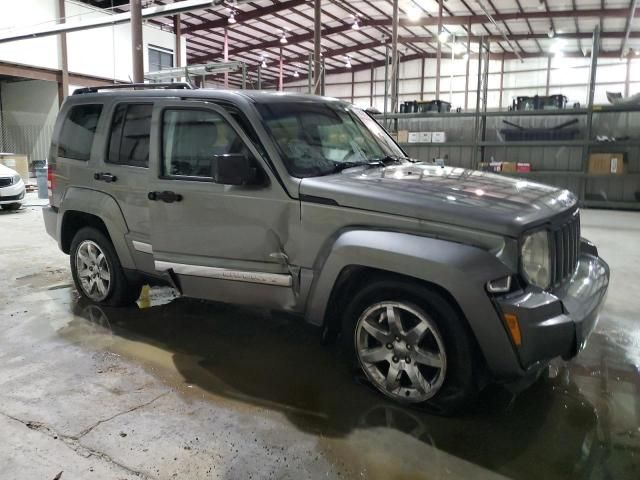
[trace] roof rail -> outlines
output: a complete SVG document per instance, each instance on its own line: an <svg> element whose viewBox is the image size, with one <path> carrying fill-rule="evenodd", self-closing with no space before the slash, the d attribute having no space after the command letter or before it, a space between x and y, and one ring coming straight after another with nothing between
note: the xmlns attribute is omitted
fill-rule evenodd
<svg viewBox="0 0 640 480"><path fill-rule="evenodd" d="M174 83L140 83L118 84L98 86L79 88L74 90L73 95L85 94L90 93L95 93L102 90L127 89L139 90L148 89L192 89L190 84L183 82L176 82Z"/></svg>

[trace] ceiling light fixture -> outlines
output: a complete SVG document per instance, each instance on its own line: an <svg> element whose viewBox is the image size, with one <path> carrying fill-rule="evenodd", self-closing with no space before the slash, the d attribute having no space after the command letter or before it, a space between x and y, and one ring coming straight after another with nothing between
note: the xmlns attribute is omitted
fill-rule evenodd
<svg viewBox="0 0 640 480"><path fill-rule="evenodd" d="M359 20L357 15L354 15L354 21L352 27L353 30L358 30L360 29Z"/></svg>
<svg viewBox="0 0 640 480"><path fill-rule="evenodd" d="M286 37L286 33L283 29L282 34L282 36L280 40L281 45L282 44L286 44L288 41Z"/></svg>
<svg viewBox="0 0 640 480"><path fill-rule="evenodd" d="M465 53L462 57L465 62L469 60L469 54L467 53Z"/></svg>
<svg viewBox="0 0 640 480"><path fill-rule="evenodd" d="M233 10L231 10L230 13L228 20L229 25L230 24L235 24L236 22L236 20L235 16L236 12Z"/></svg>
<svg viewBox="0 0 640 480"><path fill-rule="evenodd" d="M294 72L293 76L296 78L300 77L299 76L299 73L297 69Z"/></svg>
<svg viewBox="0 0 640 480"><path fill-rule="evenodd" d="M346 56L346 60L345 65L346 68L351 68L352 66L351 62L351 58L348 56Z"/></svg>
<svg viewBox="0 0 640 480"><path fill-rule="evenodd" d="M547 34L549 38L554 38L555 34L553 27L550 27Z"/></svg>
<svg viewBox="0 0 640 480"><path fill-rule="evenodd" d="M449 38L449 34L448 32L443 30L438 34L438 38L441 43L445 43L447 42Z"/></svg>
<svg viewBox="0 0 640 480"><path fill-rule="evenodd" d="M419 20L422 16L422 11L418 6L414 4L409 8L407 12L407 16L410 21L415 22Z"/></svg>

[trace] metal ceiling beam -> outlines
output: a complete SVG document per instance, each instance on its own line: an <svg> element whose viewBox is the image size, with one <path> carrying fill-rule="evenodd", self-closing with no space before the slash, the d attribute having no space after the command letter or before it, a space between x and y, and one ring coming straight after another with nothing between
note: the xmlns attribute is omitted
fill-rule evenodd
<svg viewBox="0 0 640 480"><path fill-rule="evenodd" d="M627 17L630 11L626 9L602 9L555 11L550 13L555 17L598 17L602 16L611 17ZM469 15L467 16L443 16L443 23L447 25L458 24L462 25L484 23L490 22L484 15ZM550 15L544 11L537 11L533 12L500 14L493 15L494 20L499 21L514 19L521 19L546 18ZM229 52L230 56L237 55L250 51L276 47L280 46L279 40L275 40L251 45L235 49ZM405 19L400 19L400 25L414 26L429 25L437 26L439 17L427 17L417 22L410 22ZM391 19L362 19L360 23L361 29L365 27L391 26ZM351 24L345 24L322 29L322 36L326 37L332 35L351 30ZM313 41L314 33L310 32L303 34L292 35L288 37L289 44L296 44ZM209 54L191 57L190 61L194 63L203 63L220 56L220 52L213 52ZM516 35L507 36L509 38L521 40L539 38L548 38L546 34L527 35L520 37ZM431 41L433 37L424 37L423 41ZM565 35L558 35L557 38L571 38ZM591 38L590 34L583 38ZM623 38L614 36L608 38ZM607 38L607 34L602 38Z"/></svg>
<svg viewBox="0 0 640 480"><path fill-rule="evenodd" d="M245 12L237 9L235 14L236 24L239 24L271 14L296 7L308 3L304 0L289 0L285 1L279 2L267 7L259 7L253 10ZM213 20L208 20L201 23L183 28L183 33L191 33L199 30L221 28L228 26L228 20L226 17Z"/></svg>

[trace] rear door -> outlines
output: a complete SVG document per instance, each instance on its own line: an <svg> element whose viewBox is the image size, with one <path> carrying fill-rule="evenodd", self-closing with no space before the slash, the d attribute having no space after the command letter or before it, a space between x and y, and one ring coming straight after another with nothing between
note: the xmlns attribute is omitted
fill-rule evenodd
<svg viewBox="0 0 640 480"><path fill-rule="evenodd" d="M108 114L108 126L104 151L94 173L96 184L100 189L115 198L122 211L129 230L128 239L135 251L136 264L141 270L154 271L150 250L150 222L147 201L147 195L149 188L149 156L151 121L154 101L145 99L144 101L121 101L111 104Z"/></svg>
<svg viewBox="0 0 640 480"><path fill-rule="evenodd" d="M289 197L266 164L258 150L242 129L222 107L202 102L174 102L159 102L154 112L155 137L152 148L151 180L150 191L168 193L148 202L151 219L151 240L156 270L171 272L180 283L183 293L189 296L242 303L262 304L280 307L291 305L296 268L287 262L288 252L294 247L300 222L300 206L298 201ZM249 156L259 170L262 180L258 185L234 186L215 183L212 164L217 155L242 154Z"/></svg>

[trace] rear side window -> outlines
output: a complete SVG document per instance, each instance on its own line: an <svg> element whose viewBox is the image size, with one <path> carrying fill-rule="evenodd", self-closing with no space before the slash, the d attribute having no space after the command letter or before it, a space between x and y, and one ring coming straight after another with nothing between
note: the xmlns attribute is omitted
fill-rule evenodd
<svg viewBox="0 0 640 480"><path fill-rule="evenodd" d="M122 104L117 106L113 118L107 159L109 163L139 167L148 167L149 155L150 124L153 105L149 104Z"/></svg>
<svg viewBox="0 0 640 480"><path fill-rule="evenodd" d="M92 146L98 122L103 106L96 104L88 104L84 105L78 105L71 108L66 119L64 121L58 144L58 156L66 158L85 161L89 160Z"/></svg>

